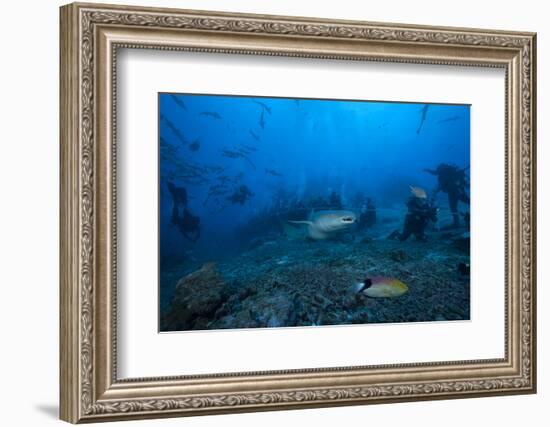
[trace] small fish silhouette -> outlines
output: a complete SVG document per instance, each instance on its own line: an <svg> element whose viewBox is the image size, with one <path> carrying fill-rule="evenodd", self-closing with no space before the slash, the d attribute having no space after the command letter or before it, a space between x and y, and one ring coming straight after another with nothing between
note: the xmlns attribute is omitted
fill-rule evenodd
<svg viewBox="0 0 550 427"><path fill-rule="evenodd" d="M257 141L260 141L260 137L255 133L251 130L249 130L250 135Z"/></svg>
<svg viewBox="0 0 550 427"><path fill-rule="evenodd" d="M226 149L222 149L222 156L235 159L240 158L241 158L245 160L251 165L253 169L256 169L256 166L254 164L246 154L242 152L233 150Z"/></svg>
<svg viewBox="0 0 550 427"><path fill-rule="evenodd" d="M421 130L426 119L427 114L429 106L427 103L421 110L421 120L418 128L416 132L418 134L419 134Z"/></svg>
<svg viewBox="0 0 550 427"><path fill-rule="evenodd" d="M266 168L265 171L268 174L278 177L282 177L283 175L275 170Z"/></svg>
<svg viewBox="0 0 550 427"><path fill-rule="evenodd" d="M197 139L196 139L189 145L189 149L194 152L198 151L200 148L200 141Z"/></svg>
<svg viewBox="0 0 550 427"><path fill-rule="evenodd" d="M216 112L204 111L199 114L199 115L209 117L216 119L221 119L221 116Z"/></svg>
<svg viewBox="0 0 550 427"><path fill-rule="evenodd" d="M187 107L185 103L177 96L173 94L170 95L170 96L172 99L181 109L186 110L187 110Z"/></svg>
<svg viewBox="0 0 550 427"><path fill-rule="evenodd" d="M264 110L262 110L259 121L259 124L262 129L264 129L265 125L264 114Z"/></svg>
<svg viewBox="0 0 550 427"><path fill-rule="evenodd" d="M460 116L452 116L438 121L437 123L439 124L443 123L456 121L460 119Z"/></svg>
<svg viewBox="0 0 550 427"><path fill-rule="evenodd" d="M177 127L174 123L167 118L165 116L161 115L161 119L166 125L174 134L178 139L181 143L182 145L186 145L188 142L185 137Z"/></svg>
<svg viewBox="0 0 550 427"><path fill-rule="evenodd" d="M263 110L267 111L269 115L270 113L270 116L272 112L270 107L269 107L264 103L254 100L253 101L253 102L261 106Z"/></svg>

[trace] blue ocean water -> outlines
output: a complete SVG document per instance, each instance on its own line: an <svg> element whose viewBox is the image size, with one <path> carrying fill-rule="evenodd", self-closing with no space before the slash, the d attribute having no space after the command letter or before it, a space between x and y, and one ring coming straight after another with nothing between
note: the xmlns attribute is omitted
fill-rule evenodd
<svg viewBox="0 0 550 427"><path fill-rule="evenodd" d="M437 178L423 169L434 169L442 163L455 165L468 175L470 160L470 105L464 105L233 96L160 93L159 97L160 253L161 282L163 271L179 267L186 272L208 261L217 261L239 256L250 241L276 231L277 225L270 221L262 228L260 219L281 217L288 220L288 212L293 210L295 216L301 216L297 207L303 207L303 219L307 219L308 209L313 200L329 205L335 197L340 207L359 213L367 197L373 201L382 216L385 210L404 217L411 186L423 188L429 195L437 185ZM165 305L173 293L174 279L170 284L161 284L161 300ZM447 195L440 192L435 199L443 214L448 207ZM185 202L174 212L174 188L185 195ZM188 234L176 224L186 215Z"/></svg>

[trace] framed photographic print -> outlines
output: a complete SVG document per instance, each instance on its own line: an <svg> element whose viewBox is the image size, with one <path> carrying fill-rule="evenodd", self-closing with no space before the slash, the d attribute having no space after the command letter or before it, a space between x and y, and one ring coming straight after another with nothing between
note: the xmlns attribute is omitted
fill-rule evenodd
<svg viewBox="0 0 550 427"><path fill-rule="evenodd" d="M170 331L459 320L470 320L469 279L469 204L470 106L371 101L160 93L159 98L160 153L159 218L160 331ZM415 289L411 294L405 281Z"/></svg>
<svg viewBox="0 0 550 427"><path fill-rule="evenodd" d="M450 28L73 3L61 9L61 418L72 423L84 422L527 393L536 391L535 280L536 191L535 178L535 33Z"/></svg>

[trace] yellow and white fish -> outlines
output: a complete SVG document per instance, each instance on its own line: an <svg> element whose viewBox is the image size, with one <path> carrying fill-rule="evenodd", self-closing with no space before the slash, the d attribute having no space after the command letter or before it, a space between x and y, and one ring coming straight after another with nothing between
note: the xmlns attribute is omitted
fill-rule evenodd
<svg viewBox="0 0 550 427"><path fill-rule="evenodd" d="M427 198L427 194L425 190L423 188L415 186L409 186L412 194L416 197L425 199Z"/></svg>
<svg viewBox="0 0 550 427"><path fill-rule="evenodd" d="M356 294L357 293L361 292L369 297L378 298L398 297L408 292L408 286L398 279L386 277L375 276L366 278L363 282L358 283L354 286Z"/></svg>

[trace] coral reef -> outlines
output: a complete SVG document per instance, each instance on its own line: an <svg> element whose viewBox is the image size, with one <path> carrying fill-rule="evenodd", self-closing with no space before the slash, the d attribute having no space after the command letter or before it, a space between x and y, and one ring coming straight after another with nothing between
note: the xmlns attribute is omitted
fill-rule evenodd
<svg viewBox="0 0 550 427"><path fill-rule="evenodd" d="M239 256L220 261L216 264L208 263L178 281L173 298L165 314L161 319L161 330L186 330L331 325L394 322L413 322L469 319L470 294L469 277L458 272L458 264L469 264L468 244L456 245L455 239L464 239L463 230L455 232L431 232L429 242L386 240L384 233L352 236L341 241L323 241L289 240L283 237L255 244ZM395 277L408 285L409 292L397 298L371 298L354 292L353 285L369 276Z"/></svg>
<svg viewBox="0 0 550 427"><path fill-rule="evenodd" d="M204 265L198 270L184 277L178 281L172 301L167 311L161 319L161 324L165 326L164 330L174 330L203 329L200 325L206 325L211 318L227 298L229 289L213 263L212 262Z"/></svg>

